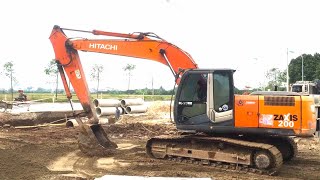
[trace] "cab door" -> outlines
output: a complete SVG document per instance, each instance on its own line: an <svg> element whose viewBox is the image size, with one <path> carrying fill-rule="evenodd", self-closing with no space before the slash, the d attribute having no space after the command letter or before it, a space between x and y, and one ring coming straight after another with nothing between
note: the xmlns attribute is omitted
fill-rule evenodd
<svg viewBox="0 0 320 180"><path fill-rule="evenodd" d="M190 71L185 74L181 80L180 85L177 92L176 98L175 107L177 107L175 111L175 120L177 124L188 124L193 125L200 124L209 123L210 121L207 116L207 81L208 73L201 71Z"/></svg>
<svg viewBox="0 0 320 180"><path fill-rule="evenodd" d="M219 70L213 72L208 75L208 82L207 95L208 93L207 102L208 100L207 106L207 110L208 108L207 114L210 120L214 123L219 123L227 121L233 120L234 89L233 80L233 71Z"/></svg>

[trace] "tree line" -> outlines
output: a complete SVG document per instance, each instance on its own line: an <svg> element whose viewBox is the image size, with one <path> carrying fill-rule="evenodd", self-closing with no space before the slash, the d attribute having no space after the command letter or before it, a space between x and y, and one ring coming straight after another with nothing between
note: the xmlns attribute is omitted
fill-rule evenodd
<svg viewBox="0 0 320 180"><path fill-rule="evenodd" d="M123 90L115 90L117 89L109 90L102 90L97 93L99 94L113 94L117 95L122 94L126 94L145 95L170 95L172 94L172 90L167 90L162 87L154 89L145 88L141 89ZM36 89L31 88L33 87L28 87L22 90L27 93L52 93L52 89L48 89L39 87ZM2 88L1 90L0 88L0 93L5 94L11 93L11 89L6 89ZM60 88L54 91L58 93L56 94L63 94L65 90ZM96 94L96 90L92 91L91 92ZM18 90L13 90L14 93L18 92L16 91ZM76 93L72 90L71 91L72 93Z"/></svg>
<svg viewBox="0 0 320 180"><path fill-rule="evenodd" d="M90 77L91 81L96 82L95 88L91 89L91 92L95 92L98 98L99 93L118 94L126 94L149 95L171 95L173 90L166 90L161 86L160 88L152 89L145 88L141 89L136 89L130 90L130 82L132 74L136 67L136 66L132 64L128 64L123 67L123 71L127 72L128 88L127 90L116 90L116 89L104 91L99 90L99 87L101 79L101 74L105 68L99 64L94 64L91 68ZM6 77L10 79L10 89L1 88L0 91L2 94L6 94L11 93L12 98L13 100L13 93L18 91L14 89L14 85L18 83L15 74L14 65L13 61L9 61L3 65L3 69L0 73L0 75L4 75ZM59 88L58 84L59 80L59 73L56 62L53 58L53 60L49 61L47 65L44 69L44 73L48 76L48 81L49 79L51 83L55 82L55 98L58 94L64 93L64 89ZM41 87L35 89L30 86L23 89L26 93L52 93L52 89L48 89ZM75 91L71 88L71 92ZM71 87L70 84L69 82L69 87Z"/></svg>
<svg viewBox="0 0 320 180"><path fill-rule="evenodd" d="M289 65L289 77L290 75L289 82L292 83L293 83L297 81L301 81L302 79L306 81L313 81L317 79L320 79L320 54L318 53L313 54L315 55L307 54L303 54L294 59L292 59ZM303 79L302 76L302 66L303 68ZM303 65L302 63L303 61Z"/></svg>
<svg viewBox="0 0 320 180"><path fill-rule="evenodd" d="M289 76L289 84L292 84L298 81L317 81L320 77L320 54L318 53L313 54L315 55L309 54L302 54L290 60L290 62L288 66ZM268 90L266 89L274 90L275 86L277 86L278 90L283 91L287 90L286 89L287 73L287 69L282 70L276 67L269 69L265 75L265 77L267 80L267 84L262 87L256 88L259 90ZM303 73L303 78L302 76Z"/></svg>
<svg viewBox="0 0 320 180"><path fill-rule="evenodd" d="M310 81L314 81L320 79L320 53L315 53L314 55L310 54L302 54L291 60L288 66L289 76L289 83L291 84L301 80ZM116 90L100 91L99 88L101 77L100 75L104 70L102 65L94 64L91 70L90 77L92 81L96 82L96 86L95 91L98 97L98 93L122 94L120 93L134 94L157 95L168 95L172 94L172 90L166 90L162 87L155 89L149 89L147 88L130 90L130 79L132 74L136 67L132 64L128 64L122 69L127 72L128 82L128 90ZM274 90L274 87L277 86L279 90L285 90L286 83L287 77L287 73L286 69L282 70L276 67L275 67L268 70L264 77L267 79L267 84L262 85L261 87L256 87L252 90L265 90L269 89ZM18 82L15 75L14 65L13 61L9 61L4 64L2 70L0 74L6 77L10 80L10 86L9 90L13 99L14 85ZM44 69L44 73L51 79L55 79L56 87L55 93L57 98L57 93L62 93L64 90L58 87L58 82L59 76L57 66L55 60L51 60L48 64ZM51 92L52 90L45 89L40 87L35 90L30 87L26 88L26 92ZM8 90L2 89L1 91L4 93L9 93ZM241 93L243 90L236 89L237 93Z"/></svg>

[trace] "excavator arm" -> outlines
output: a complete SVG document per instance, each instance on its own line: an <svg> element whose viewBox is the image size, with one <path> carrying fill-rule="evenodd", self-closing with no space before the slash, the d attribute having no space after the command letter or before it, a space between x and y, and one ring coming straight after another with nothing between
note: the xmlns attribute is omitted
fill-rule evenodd
<svg viewBox="0 0 320 180"><path fill-rule="evenodd" d="M126 34L94 30L92 31L87 31L61 28L58 26L54 26L50 38L55 53L55 57L66 93L66 94L72 106L71 95L68 85L66 76L68 77L77 96L89 120L88 121L89 126L83 124L79 118L77 120L82 130L82 134L89 136L93 140L98 140L98 145L105 147L116 147L116 145L110 141L104 131L98 123L98 118L96 114L90 97L90 93L80 59L78 52L78 50L82 51L124 56L145 59L159 62L168 66L175 77L176 83L180 83L181 72L187 69L197 69L198 67L189 54L181 49L152 33L140 33ZM63 30L76 31L117 38L111 39L97 39L75 38L68 38Z"/></svg>
<svg viewBox="0 0 320 180"><path fill-rule="evenodd" d="M64 29L59 27L60 26L54 26L50 38L52 44L55 52L57 62L64 70L68 76L75 91L85 111L88 112L90 119L94 116L90 107L89 91L78 53L78 50L89 52L101 53L115 55L132 57L156 61L168 66L172 72L176 79L176 82L179 83L180 77L180 71L188 69L197 69L198 67L189 54L178 47L164 40L157 36L150 33L128 34L117 33L94 30L95 31L88 31L74 30L72 31L78 31L90 33L96 35L111 36L119 38L117 39L97 39L75 38L77 39L68 38L63 31ZM65 82L63 77L64 75L60 69L60 73L62 76L63 82ZM63 83L65 88L68 91L67 83ZM68 97L72 95L68 93L67 92ZM71 30L73 29L66 29L64 30Z"/></svg>

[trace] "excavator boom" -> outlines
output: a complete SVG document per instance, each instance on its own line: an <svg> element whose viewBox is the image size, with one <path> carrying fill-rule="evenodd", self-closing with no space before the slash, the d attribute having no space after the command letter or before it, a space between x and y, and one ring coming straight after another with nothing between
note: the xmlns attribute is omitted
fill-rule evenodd
<svg viewBox="0 0 320 180"><path fill-rule="evenodd" d="M115 55L126 56L145 59L156 61L169 66L175 75L182 69L196 69L198 68L192 59L190 55L182 50L176 46L165 41L159 40L98 40L78 39L76 40L70 40L67 42L70 47L83 51L92 52L102 53Z"/></svg>
<svg viewBox="0 0 320 180"><path fill-rule="evenodd" d="M58 26L54 26L50 38L55 54L55 58L57 62L59 69L67 94L71 99L71 95L65 79L65 74L67 75L73 87L78 98L89 118L91 123L97 123L97 118L94 112L93 106L90 99L90 94L85 76L78 53L78 50L82 51L100 53L146 59L161 63L169 67L176 78L176 82L179 83L180 77L179 75L182 70L191 69L198 69L197 65L189 54L178 47L164 40L157 36L148 37L149 33L140 33L139 35L108 32L95 30L91 31L87 31L68 29L67 30L77 31L91 33L95 35L118 37L118 39L88 39L84 38L78 39L68 38L63 31L63 29Z"/></svg>

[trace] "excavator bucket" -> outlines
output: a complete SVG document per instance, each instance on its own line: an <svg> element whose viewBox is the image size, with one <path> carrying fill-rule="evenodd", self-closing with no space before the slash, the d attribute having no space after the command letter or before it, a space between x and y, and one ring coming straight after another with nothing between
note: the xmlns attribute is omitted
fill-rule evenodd
<svg viewBox="0 0 320 180"><path fill-rule="evenodd" d="M78 118L76 119L79 125L79 129L80 131L78 135L78 144L81 151L85 154L91 156L108 156L114 154L116 151L117 145L108 138L106 133L100 124L86 124L81 121L82 120Z"/></svg>

